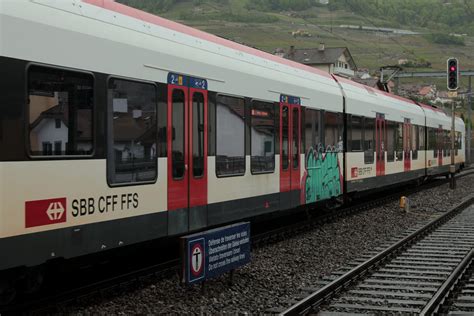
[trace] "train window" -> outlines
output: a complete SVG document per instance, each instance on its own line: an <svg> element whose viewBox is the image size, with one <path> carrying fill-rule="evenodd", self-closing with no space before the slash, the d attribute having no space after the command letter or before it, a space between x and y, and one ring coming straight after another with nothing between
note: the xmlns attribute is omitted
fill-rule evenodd
<svg viewBox="0 0 474 316"><path fill-rule="evenodd" d="M245 174L245 103L244 99L228 96L218 95L217 99L216 114L216 173L218 176L241 175Z"/></svg>
<svg viewBox="0 0 474 316"><path fill-rule="evenodd" d="M403 137L404 127L403 123L395 123L397 124L395 141L395 145L396 161L402 161L403 157Z"/></svg>
<svg viewBox="0 0 474 316"><path fill-rule="evenodd" d="M362 136L363 124L362 119L361 117L352 115L351 118L351 141L350 143L351 147L351 151L362 151Z"/></svg>
<svg viewBox="0 0 474 316"><path fill-rule="evenodd" d="M216 151L216 105L217 95L214 93L209 92L208 95L208 156L215 156L216 154L215 149Z"/></svg>
<svg viewBox="0 0 474 316"><path fill-rule="evenodd" d="M186 133L185 120L185 96L183 91L179 89L174 89L172 95L172 107L171 111L172 121L171 131L172 135L171 147L172 153L172 173L173 179L181 179L184 177L186 165L185 158L186 153L185 150L185 137Z"/></svg>
<svg viewBox="0 0 474 316"><path fill-rule="evenodd" d="M340 118L339 114L329 112L325 112L324 115L324 141L325 139L324 145L326 152L338 152L343 150L342 145L342 133L340 133Z"/></svg>
<svg viewBox="0 0 474 316"><path fill-rule="evenodd" d="M324 151L321 145L320 128L321 124L320 123L320 111L311 109L306 109L305 114L305 146L306 150L311 150L309 149L320 151Z"/></svg>
<svg viewBox="0 0 474 316"><path fill-rule="evenodd" d="M462 133L460 132L455 132L455 155L458 156L458 149L459 151L462 147Z"/></svg>
<svg viewBox="0 0 474 316"><path fill-rule="evenodd" d="M364 118L364 163L366 164L370 164L374 163L374 154L375 150L374 147L375 125L375 119L373 118Z"/></svg>
<svg viewBox="0 0 474 316"><path fill-rule="evenodd" d="M109 82L109 108L111 127L111 139L109 143L108 177L109 183L118 184L155 181L157 174L157 97L156 88L154 84L112 78Z"/></svg>
<svg viewBox="0 0 474 316"><path fill-rule="evenodd" d="M195 93L193 96L193 102L192 111L193 115L192 122L192 134L193 136L192 141L193 177L202 177L204 174L204 97L202 93Z"/></svg>
<svg viewBox="0 0 474 316"><path fill-rule="evenodd" d="M287 106L283 106L282 109L282 158L281 156L282 162L282 169L284 170L288 170L289 164L289 107Z"/></svg>
<svg viewBox="0 0 474 316"><path fill-rule="evenodd" d="M460 149L460 134L459 132L455 132L455 149Z"/></svg>
<svg viewBox="0 0 474 316"><path fill-rule="evenodd" d="M435 150L436 152L435 157L438 157L440 154L442 157L442 151L443 145L441 139L441 128L440 130L439 128L435 130L436 140L436 146Z"/></svg>
<svg viewBox="0 0 474 316"><path fill-rule="evenodd" d="M437 143L436 130L433 128L429 127L427 128L428 132L428 150L433 150L434 157L436 158L437 156Z"/></svg>
<svg viewBox="0 0 474 316"><path fill-rule="evenodd" d="M450 156L450 148L451 150L450 141L449 133L447 130L443 130L444 145L443 149L443 157L447 157Z"/></svg>
<svg viewBox="0 0 474 316"><path fill-rule="evenodd" d="M48 156L46 155L52 155L52 146L51 142L42 142L42 155Z"/></svg>
<svg viewBox="0 0 474 316"><path fill-rule="evenodd" d="M293 108L292 114L293 118L293 135L292 144L293 164L293 169L297 169L299 165L299 151L298 153L299 145L299 130L300 132L299 123L299 112L298 108Z"/></svg>
<svg viewBox="0 0 474 316"><path fill-rule="evenodd" d="M158 115L157 123L158 135L157 133L158 139L157 157L167 157L168 153L167 127L168 125L168 85L159 83L157 89L158 87L158 100L157 117Z"/></svg>
<svg viewBox="0 0 474 316"><path fill-rule="evenodd" d="M395 150L396 136L397 122L388 121L386 122L387 132L387 146L386 144L387 160L389 162L393 162L395 158Z"/></svg>
<svg viewBox="0 0 474 316"><path fill-rule="evenodd" d="M91 155L93 151L93 76L89 74L67 70L33 65L28 70L29 138L30 154L34 156L48 156L57 157L87 155Z"/></svg>
<svg viewBox="0 0 474 316"><path fill-rule="evenodd" d="M411 146L412 154L412 158L413 160L417 160L418 158L419 138L419 127L415 125L411 125L412 129L411 135L412 139Z"/></svg>
<svg viewBox="0 0 474 316"><path fill-rule="evenodd" d="M424 151L426 149L425 146L425 127L421 126L419 126L418 129L418 149L422 151Z"/></svg>
<svg viewBox="0 0 474 316"><path fill-rule="evenodd" d="M254 100L252 101L251 116L251 169L252 173L256 173L273 172L275 168L275 154L274 150L275 140L275 122L274 107L272 103L263 102Z"/></svg>

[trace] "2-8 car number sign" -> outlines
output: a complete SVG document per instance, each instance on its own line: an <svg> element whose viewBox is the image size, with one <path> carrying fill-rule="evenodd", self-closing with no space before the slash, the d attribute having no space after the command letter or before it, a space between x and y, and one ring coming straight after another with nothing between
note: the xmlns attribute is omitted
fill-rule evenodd
<svg viewBox="0 0 474 316"><path fill-rule="evenodd" d="M181 237L182 255L183 262L182 271L182 281L188 284L198 283L217 276L235 269L250 262L250 223L245 222L214 229L187 236Z"/></svg>

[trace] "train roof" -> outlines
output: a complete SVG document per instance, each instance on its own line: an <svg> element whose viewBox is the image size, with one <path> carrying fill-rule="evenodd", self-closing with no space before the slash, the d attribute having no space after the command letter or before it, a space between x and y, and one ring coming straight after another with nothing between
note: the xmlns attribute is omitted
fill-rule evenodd
<svg viewBox="0 0 474 316"><path fill-rule="evenodd" d="M410 118L413 124L424 125L435 128L442 126L443 129L451 129L451 117L442 109L429 105L421 103L363 85L348 79L336 76L336 78L342 86L345 93L348 98L346 106L347 113L368 116L368 117L375 116L374 109L380 109L382 113L386 113L386 119L394 121L403 122L405 118ZM456 118L456 130L464 130L464 123L461 118ZM381 99L386 102L380 103ZM367 107L367 103L372 106Z"/></svg>
<svg viewBox="0 0 474 316"><path fill-rule="evenodd" d="M413 124L424 125L425 121L425 117L423 109L414 102L367 86L355 82L341 77L335 77L341 85L344 91L346 98L346 112L350 114L361 115L368 117L375 117L377 113L383 113L386 119L391 121L402 122L409 118Z"/></svg>
<svg viewBox="0 0 474 316"><path fill-rule="evenodd" d="M83 2L97 6L131 17L169 29L178 32L185 34L220 45L262 58L271 61L298 69L331 79L329 74L321 70L293 61L247 46L229 40L173 21L118 3L113 0L82 0Z"/></svg>
<svg viewBox="0 0 474 316"><path fill-rule="evenodd" d="M4 27L0 28L0 55L25 60L98 72L132 78L166 83L170 72L187 75L208 80L208 90L272 101L280 101L280 94L300 97L302 105L313 106L326 110L342 111L342 94L338 85L330 75L319 70L214 36L108 0L67 1L47 0L17 0L15 1L2 1L0 7L0 22Z"/></svg>

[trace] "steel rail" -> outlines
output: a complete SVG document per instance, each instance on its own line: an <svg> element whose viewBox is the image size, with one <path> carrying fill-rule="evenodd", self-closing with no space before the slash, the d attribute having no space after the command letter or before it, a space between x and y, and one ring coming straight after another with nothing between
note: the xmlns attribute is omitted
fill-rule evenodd
<svg viewBox="0 0 474 316"><path fill-rule="evenodd" d="M442 306L444 302L456 284L465 273L471 264L474 257L474 249L471 249L469 252L448 278L438 290L433 297L427 304L420 313L420 316L431 315L436 314Z"/></svg>
<svg viewBox="0 0 474 316"><path fill-rule="evenodd" d="M342 275L333 281L292 306L279 314L282 315L298 315L305 314L316 308L342 290L376 267L385 260L394 255L399 251L424 236L429 232L448 221L470 205L474 203L474 194L465 199L447 212L391 246L383 251Z"/></svg>

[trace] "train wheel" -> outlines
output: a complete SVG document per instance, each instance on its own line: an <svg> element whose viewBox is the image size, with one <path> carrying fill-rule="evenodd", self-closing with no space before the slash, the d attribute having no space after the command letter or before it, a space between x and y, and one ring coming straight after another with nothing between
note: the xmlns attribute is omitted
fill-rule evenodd
<svg viewBox="0 0 474 316"><path fill-rule="evenodd" d="M44 281L44 272L42 268L36 267L38 268L32 268L28 270L25 276L25 278L23 282L23 292L26 294L30 294L35 293L39 291L43 285Z"/></svg>
<svg viewBox="0 0 474 316"><path fill-rule="evenodd" d="M15 300L17 293L16 289L9 283L0 283L0 306L4 306L9 304L13 302Z"/></svg>

